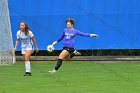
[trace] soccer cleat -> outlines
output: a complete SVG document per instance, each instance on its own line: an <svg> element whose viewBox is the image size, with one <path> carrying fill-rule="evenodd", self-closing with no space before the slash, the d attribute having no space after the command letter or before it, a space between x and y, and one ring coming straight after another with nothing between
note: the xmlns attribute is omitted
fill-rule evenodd
<svg viewBox="0 0 140 93"><path fill-rule="evenodd" d="M31 72L25 72L24 76L31 76Z"/></svg>
<svg viewBox="0 0 140 93"><path fill-rule="evenodd" d="M54 69L50 71L48 72L50 73L54 73L58 71Z"/></svg>
<svg viewBox="0 0 140 93"><path fill-rule="evenodd" d="M73 52L76 56L81 55L81 53L76 50Z"/></svg>

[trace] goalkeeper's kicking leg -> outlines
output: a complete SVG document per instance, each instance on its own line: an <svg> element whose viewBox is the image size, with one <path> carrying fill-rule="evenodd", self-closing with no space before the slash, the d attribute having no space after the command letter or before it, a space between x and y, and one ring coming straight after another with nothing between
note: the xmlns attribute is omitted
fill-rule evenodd
<svg viewBox="0 0 140 93"><path fill-rule="evenodd" d="M75 56L80 56L82 54L76 50L72 53L71 52L69 59L73 58Z"/></svg>
<svg viewBox="0 0 140 93"><path fill-rule="evenodd" d="M74 52L64 58L66 60L64 61L69 61L71 59L75 56L80 56L82 54L76 50L74 50Z"/></svg>

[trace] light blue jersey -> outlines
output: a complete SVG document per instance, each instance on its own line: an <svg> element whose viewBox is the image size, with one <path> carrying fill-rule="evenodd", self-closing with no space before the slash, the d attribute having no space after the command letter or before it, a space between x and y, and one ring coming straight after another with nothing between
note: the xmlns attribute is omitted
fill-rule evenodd
<svg viewBox="0 0 140 93"><path fill-rule="evenodd" d="M22 43L21 47L24 48L33 48L33 43L31 37L33 37L34 36L32 32L30 30L28 34L29 35L25 35L25 33L20 30L17 32L17 39L21 39Z"/></svg>

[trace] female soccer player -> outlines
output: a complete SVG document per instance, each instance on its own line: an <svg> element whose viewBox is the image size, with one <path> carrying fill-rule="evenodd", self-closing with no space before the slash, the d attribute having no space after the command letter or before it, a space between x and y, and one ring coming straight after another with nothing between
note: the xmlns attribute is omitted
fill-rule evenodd
<svg viewBox="0 0 140 93"><path fill-rule="evenodd" d="M21 45L23 58L25 61L25 67L26 69L24 77L25 76L31 76L31 72L30 61L29 62L30 57L33 52L33 42L36 48L36 52L38 52L38 47L35 39L33 34L30 30L28 26L25 22L21 22L20 24L20 28L18 32L17 33L17 38L15 46L14 51L16 51L16 49L20 41L21 38L22 43L22 47Z"/></svg>
<svg viewBox="0 0 140 93"><path fill-rule="evenodd" d="M62 64L62 60L66 59L65 58L65 57L69 57L71 59L74 55L75 57L74 48L74 38L78 35L88 37L98 37L98 35L94 34L83 33L75 29L74 28L74 23L75 23L73 19L68 19L66 22L67 28L65 29L64 30L62 34L58 39L58 40L52 43L53 47L54 46L63 39L64 39L63 48L63 50L60 54L58 58L58 61L54 69L48 72L53 73L54 73L59 69Z"/></svg>

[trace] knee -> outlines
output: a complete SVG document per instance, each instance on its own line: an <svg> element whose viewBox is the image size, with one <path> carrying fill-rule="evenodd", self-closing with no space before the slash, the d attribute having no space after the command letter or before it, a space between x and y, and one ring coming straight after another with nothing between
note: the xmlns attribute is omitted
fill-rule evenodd
<svg viewBox="0 0 140 93"><path fill-rule="evenodd" d="M62 59L63 61L64 57L63 56L59 56L58 59Z"/></svg>
<svg viewBox="0 0 140 93"><path fill-rule="evenodd" d="M29 61L29 57L25 56L25 61Z"/></svg>
<svg viewBox="0 0 140 93"><path fill-rule="evenodd" d="M58 59L64 59L62 57L58 57Z"/></svg>

